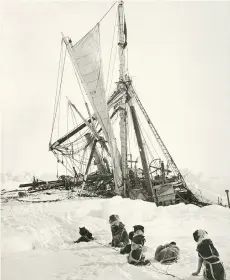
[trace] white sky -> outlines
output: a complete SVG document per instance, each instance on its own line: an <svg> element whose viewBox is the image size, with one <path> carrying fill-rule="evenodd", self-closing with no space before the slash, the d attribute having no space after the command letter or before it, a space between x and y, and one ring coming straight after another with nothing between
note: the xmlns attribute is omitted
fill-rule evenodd
<svg viewBox="0 0 230 280"><path fill-rule="evenodd" d="M129 59L129 69L140 98L162 138L179 167L186 167L193 171L215 176L228 176L230 169L230 17L230 2L192 2L130 1L126 0L125 6L128 35ZM46 1L31 1L9 2L2 3L1 30L1 71L0 75L2 123L2 172L24 170L56 173L56 160L52 153L47 151L51 130L60 47L61 32L70 36L74 43L90 30L114 2ZM111 35L113 31L108 18L108 25L104 26L103 32ZM113 22L114 11L107 16Z"/></svg>

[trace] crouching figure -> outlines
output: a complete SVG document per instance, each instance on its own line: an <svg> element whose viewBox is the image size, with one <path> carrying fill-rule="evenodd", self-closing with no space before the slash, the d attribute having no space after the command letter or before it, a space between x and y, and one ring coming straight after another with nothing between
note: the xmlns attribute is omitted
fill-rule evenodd
<svg viewBox="0 0 230 280"><path fill-rule="evenodd" d="M88 242L94 240L94 239L91 232L87 229L84 227L79 227L79 234L81 235L79 239L73 243Z"/></svg>
<svg viewBox="0 0 230 280"><path fill-rule="evenodd" d="M109 218L109 222L111 227L112 239L111 246L114 247L125 247L128 243L129 245L129 239L128 234L125 228L125 226L120 220L119 216L117 215L111 215Z"/></svg>
<svg viewBox="0 0 230 280"><path fill-rule="evenodd" d="M180 250L178 246L176 246L176 242L169 242L171 243L166 243L168 244L158 246L155 252L155 259L159 262L163 264L169 264L177 261L179 257L179 254Z"/></svg>
<svg viewBox="0 0 230 280"><path fill-rule="evenodd" d="M139 225L138 226L134 226L134 233L131 245L131 250L127 258L128 262L129 263L133 265L140 266L146 265L150 265L150 261L145 259L145 256L143 252L143 247L145 243L144 231L144 227Z"/></svg>
<svg viewBox="0 0 230 280"><path fill-rule="evenodd" d="M198 275L200 272L203 263L204 270L203 271L203 275L205 280L225 280L226 278L225 270L223 264L220 259L219 254L213 243L205 230L197 230L193 233L193 237L196 242L197 242L198 262L198 266L197 271L192 274L194 276Z"/></svg>

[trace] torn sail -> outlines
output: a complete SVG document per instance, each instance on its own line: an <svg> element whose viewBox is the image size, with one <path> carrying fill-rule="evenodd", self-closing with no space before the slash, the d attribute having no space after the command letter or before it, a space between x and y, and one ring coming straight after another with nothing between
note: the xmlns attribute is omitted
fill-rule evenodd
<svg viewBox="0 0 230 280"><path fill-rule="evenodd" d="M100 44L100 35L99 24L98 24L78 42L72 47L72 55L74 60L74 64L78 73L87 96L90 102L95 114L97 119L101 126L105 137L108 142L111 151L116 189L115 191L120 195L120 191L119 189L122 185L122 175L120 165L120 154L117 145L112 126L110 121L104 86L104 82L102 70L102 66Z"/></svg>

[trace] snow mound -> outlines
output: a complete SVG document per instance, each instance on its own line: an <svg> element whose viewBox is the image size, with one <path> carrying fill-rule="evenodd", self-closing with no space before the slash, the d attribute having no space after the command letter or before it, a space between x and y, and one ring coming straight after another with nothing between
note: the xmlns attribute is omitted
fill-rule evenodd
<svg viewBox="0 0 230 280"><path fill-rule="evenodd" d="M228 274L230 276L230 253L229 249L230 239L230 209L215 205L202 208L191 205L178 204L166 207L157 207L152 203L139 200L122 199L120 196L109 199L98 199L82 198L72 201L64 201L53 203L26 204L18 202L2 206L2 279L25 279L48 279L86 279L90 280L99 279L127 279L131 280L142 279L172 279L172 276L161 274L167 268L154 261L153 256L157 246L170 241L176 241L181 250L181 256L179 262L168 267L168 272L174 274L183 279L195 279L189 275L196 270L197 261L196 245L191 234L197 229L202 228L207 230L219 252ZM127 264L126 256L121 255L115 250L108 246L111 236L108 220L110 214L118 214L126 227L127 231L131 231L134 224L141 224L145 227L146 243L147 248L146 257L150 259L155 267L135 267ZM85 226L95 235L96 241L88 243L72 244L79 237L78 230L80 226Z"/></svg>

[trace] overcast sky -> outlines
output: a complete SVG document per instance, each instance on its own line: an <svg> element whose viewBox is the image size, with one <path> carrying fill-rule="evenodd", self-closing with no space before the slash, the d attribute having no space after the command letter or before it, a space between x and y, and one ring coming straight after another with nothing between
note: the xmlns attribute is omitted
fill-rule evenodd
<svg viewBox="0 0 230 280"><path fill-rule="evenodd" d="M179 167L213 176L227 176L230 172L230 18L230 2L194 2L130 1L126 0L125 6L128 35L129 71L141 99L154 124ZM0 75L2 124L2 172L23 170L56 173L56 160L48 148L52 122L60 47L61 31L70 36L74 43L90 30L114 2L82 1L31 1L10 1L2 3L1 30L1 71ZM112 25L114 21L115 9L107 15L108 24L103 29L104 38L113 34Z"/></svg>

